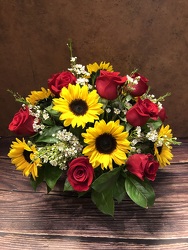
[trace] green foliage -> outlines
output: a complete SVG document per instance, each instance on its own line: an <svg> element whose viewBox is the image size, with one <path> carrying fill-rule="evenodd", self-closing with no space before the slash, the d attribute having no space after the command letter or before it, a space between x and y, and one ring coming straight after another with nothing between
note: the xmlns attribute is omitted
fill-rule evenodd
<svg viewBox="0 0 188 250"><path fill-rule="evenodd" d="M38 167L38 178L37 176L35 181L32 176L31 174L30 178L30 181L31 185L36 192L37 187L44 181L44 167L40 167L39 169Z"/></svg>
<svg viewBox="0 0 188 250"><path fill-rule="evenodd" d="M25 98L23 97L18 93L16 93L9 89L7 89L8 92L12 94L15 99L15 101L19 102L23 104L26 104L27 106L27 102Z"/></svg>
<svg viewBox="0 0 188 250"><path fill-rule="evenodd" d="M125 177L121 174L123 173L121 173L118 178L116 182L115 183L113 190L113 196L116 201L117 199L118 204L119 203L124 199L126 195L125 186Z"/></svg>
<svg viewBox="0 0 188 250"><path fill-rule="evenodd" d="M44 176L46 183L47 187L49 188L48 191L51 191L54 187L56 185L57 181L61 176L63 171L57 167L51 166L50 164L46 164L45 167Z"/></svg>
<svg viewBox="0 0 188 250"><path fill-rule="evenodd" d="M49 106L45 108L45 109L53 119L59 122L59 118L60 114L58 111L52 109L52 105Z"/></svg>
<svg viewBox="0 0 188 250"><path fill-rule="evenodd" d="M119 203L125 198L126 194L130 197L130 199L138 205L144 208L147 208L153 205L155 200L155 194L153 189L148 180L142 181L134 175L130 173L125 173L122 167L117 167L110 171L102 174L95 180L91 186L91 198L93 202L102 213L113 216L114 212L115 200ZM63 171L57 167L54 167L49 164L45 164L44 166L38 169L39 173L39 177L37 177L35 181L31 175L31 179L30 177L32 187L36 190L39 184L40 184L44 181L46 182L48 193L52 190L61 176ZM67 178L66 179L64 185L64 191L74 191L72 187ZM85 194L87 192L81 192L83 193L78 193L79 197Z"/></svg>
<svg viewBox="0 0 188 250"><path fill-rule="evenodd" d="M120 174L122 170L122 168L121 167L117 167L111 171L104 173L97 178L93 183L91 187L92 187L91 198L93 202L98 208L99 210L105 214L107 214L113 216L114 212L114 198L118 200L118 201L122 199L124 195L121 194L122 189L118 190L118 186L122 188L122 179L120 178Z"/></svg>
<svg viewBox="0 0 188 250"><path fill-rule="evenodd" d="M126 194L138 205L144 208L147 208L153 205L155 200L155 194L153 189L148 180L143 181L138 178L130 173L125 173L121 167L118 167L113 170L105 173L98 177L93 183L91 187L91 198L93 202L102 213L107 214L113 216L114 212L115 199L119 203L125 198Z"/></svg>
<svg viewBox="0 0 188 250"><path fill-rule="evenodd" d="M63 128L60 126L54 126L50 128L46 128L44 129L42 134L38 136L35 140L36 143L47 143L52 144L58 142L58 139L57 138L52 136L52 135L56 133Z"/></svg>
<svg viewBox="0 0 188 250"><path fill-rule="evenodd" d="M104 173L97 178L92 184L92 189L97 190L95 191L100 192L111 188L112 186L116 181L120 173L121 169L121 167L116 167L118 168L115 168L111 171Z"/></svg>
<svg viewBox="0 0 188 250"><path fill-rule="evenodd" d="M125 188L128 195L136 204L144 208L147 208L153 205L155 200L155 194L153 189L148 181L146 180L143 181L138 178L135 176L129 173L126 178L125 183Z"/></svg>
<svg viewBox="0 0 188 250"><path fill-rule="evenodd" d="M53 126L54 126L54 121L50 118L46 119L47 120L43 119L42 118L42 123L46 126L50 126L48 127Z"/></svg>
<svg viewBox="0 0 188 250"><path fill-rule="evenodd" d="M64 191L73 191L73 189L67 178L66 179L64 185Z"/></svg>
<svg viewBox="0 0 188 250"><path fill-rule="evenodd" d="M113 190L111 189L107 189L101 192L98 192L92 189L91 198L93 202L102 213L113 216L114 214L114 205L113 194Z"/></svg>
<svg viewBox="0 0 188 250"><path fill-rule="evenodd" d="M34 190L36 191L37 187L44 181L46 182L48 192L49 192L53 189L56 184L58 180L61 176L63 172L62 170L57 167L52 166L49 164L45 164L40 168L38 168L38 176L40 176L35 179L37 180L34 180L32 176L30 178L31 184Z"/></svg>
<svg viewBox="0 0 188 250"><path fill-rule="evenodd" d="M159 119L155 121L156 120L150 119L149 119L147 124L152 124L153 129L156 130L159 128L160 128L161 124L162 126L162 121Z"/></svg>
<svg viewBox="0 0 188 250"><path fill-rule="evenodd" d="M127 132L131 130L132 128L132 124L131 126L128 122L126 125L126 130Z"/></svg>

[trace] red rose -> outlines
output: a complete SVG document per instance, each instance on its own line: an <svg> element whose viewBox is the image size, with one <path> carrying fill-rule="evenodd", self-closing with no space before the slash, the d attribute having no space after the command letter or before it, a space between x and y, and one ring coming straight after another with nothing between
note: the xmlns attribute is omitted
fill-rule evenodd
<svg viewBox="0 0 188 250"><path fill-rule="evenodd" d="M157 104L156 104L152 102L148 99L142 100L139 98L138 97L138 102L132 107L127 111L126 116L127 122L131 124L131 125L135 127L138 126L143 126L147 122L149 118L153 118L151 119L156 120L158 119L158 115L159 113Z"/></svg>
<svg viewBox="0 0 188 250"><path fill-rule="evenodd" d="M69 168L67 172L68 180L74 190L79 192L86 191L88 190L93 180L93 178L94 170L92 166L89 162L89 159L86 157L80 157L73 160L69 163Z"/></svg>
<svg viewBox="0 0 188 250"><path fill-rule="evenodd" d="M126 165L128 171L135 175L142 180L144 180L144 176L145 177L150 180L154 181L156 176L156 173L159 167L159 163L158 162L154 160L153 155L149 154L133 154L135 155L131 155L128 159Z"/></svg>
<svg viewBox="0 0 188 250"><path fill-rule="evenodd" d="M34 117L29 114L29 110L27 106L25 109L21 108L14 116L13 119L9 125L9 130L17 134L18 135L31 135L35 134L34 130L33 129L33 124L35 117Z"/></svg>
<svg viewBox="0 0 188 250"><path fill-rule="evenodd" d="M49 80L48 78L48 87L51 91L53 93L57 96L59 96L60 93L62 88L64 87L68 87L69 84L76 84L76 81L77 79L71 72L67 71L62 71L64 72L54 74Z"/></svg>
<svg viewBox="0 0 188 250"><path fill-rule="evenodd" d="M138 82L137 84L129 83L128 86L129 90L128 90L132 96L140 96L142 95L147 91L148 87L147 83L149 80L143 76L142 76L138 73L133 73L135 74L131 75L131 78L135 79L138 78Z"/></svg>
<svg viewBox="0 0 188 250"><path fill-rule="evenodd" d="M118 96L118 86L120 86L124 84L126 82L127 78L126 76L123 77L119 76L119 72L111 72L103 70L100 71L100 75L96 80L96 88L98 93L101 97L106 99L109 100L113 100L117 98Z"/></svg>
<svg viewBox="0 0 188 250"><path fill-rule="evenodd" d="M167 118L165 109L163 106L162 108L159 112L158 115L162 122L165 122L163 121Z"/></svg>

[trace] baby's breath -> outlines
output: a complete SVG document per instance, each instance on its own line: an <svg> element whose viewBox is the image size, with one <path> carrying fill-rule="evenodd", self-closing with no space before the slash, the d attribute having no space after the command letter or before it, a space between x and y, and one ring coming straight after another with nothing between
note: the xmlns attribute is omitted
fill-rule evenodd
<svg viewBox="0 0 188 250"><path fill-rule="evenodd" d="M109 109L108 107L106 110L107 113L110 113L111 111L110 107Z"/></svg>
<svg viewBox="0 0 188 250"><path fill-rule="evenodd" d="M87 83L88 85L89 80L85 78L79 77L81 78L77 78L76 83L82 86L86 85Z"/></svg>
<svg viewBox="0 0 188 250"><path fill-rule="evenodd" d="M114 108L114 113L116 114L120 114L121 110L116 108Z"/></svg>
<svg viewBox="0 0 188 250"><path fill-rule="evenodd" d="M158 136L158 134L156 130L152 130L150 131L146 134L146 138L151 141L154 142L157 140Z"/></svg>
<svg viewBox="0 0 188 250"><path fill-rule="evenodd" d="M68 70L74 74L77 78L85 76L86 78L90 76L90 74L86 71L85 66L84 66L81 64L72 64L70 69L69 67Z"/></svg>
<svg viewBox="0 0 188 250"><path fill-rule="evenodd" d="M49 162L54 167L58 166L60 169L65 170L67 169L67 162L72 159L77 157L81 154L82 150L82 146L79 142L78 138L70 132L69 132L64 129L61 131L56 132L58 133L51 135L57 139L57 142L51 145L47 145L43 147L39 148L39 156L44 163L48 163Z"/></svg>
<svg viewBox="0 0 188 250"><path fill-rule="evenodd" d="M136 134L137 132L137 137L139 138L143 137L143 133L141 131L141 127L139 126L137 126L135 130Z"/></svg>

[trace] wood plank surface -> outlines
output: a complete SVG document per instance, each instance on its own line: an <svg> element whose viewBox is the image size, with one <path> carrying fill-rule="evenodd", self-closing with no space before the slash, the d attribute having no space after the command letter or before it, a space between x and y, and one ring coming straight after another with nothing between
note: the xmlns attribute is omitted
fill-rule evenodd
<svg viewBox="0 0 188 250"><path fill-rule="evenodd" d="M173 149L174 157L171 165L159 171L153 186L156 193L156 200L154 206L149 209L140 208L127 198L120 204L116 204L115 214L113 218L103 214L96 208L88 197L77 198L76 196L62 193L62 186L60 181L53 192L46 194L46 187L42 184L35 193L30 186L29 179L22 176L21 172L15 170L14 166L10 164L7 154L11 138L1 138L0 143L0 249L4 250L11 249L36 249L68 249L72 250L77 249L139 249L172 249L181 250L188 249L188 140L182 139L182 145Z"/></svg>

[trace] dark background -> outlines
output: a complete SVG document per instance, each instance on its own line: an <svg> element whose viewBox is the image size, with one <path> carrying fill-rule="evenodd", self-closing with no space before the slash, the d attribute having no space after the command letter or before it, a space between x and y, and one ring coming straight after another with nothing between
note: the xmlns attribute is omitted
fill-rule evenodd
<svg viewBox="0 0 188 250"><path fill-rule="evenodd" d="M78 62L85 65L93 62L108 61L113 65L115 71L120 71L121 75L128 74L137 67L140 73L149 79L152 91L157 97L171 91L171 96L166 99L165 105L168 116L168 122L171 126L176 137L188 137L188 117L187 113L188 103L188 76L187 72L188 68L188 0L68 0L0 0L0 117L0 136L7 136L12 135L7 128L15 112L21 107L14 99L7 89L18 92L23 96L27 96L31 90L40 90L41 86L47 87L47 79L53 74L69 68L69 52L66 45L69 38L73 39L74 55L78 57Z"/></svg>

